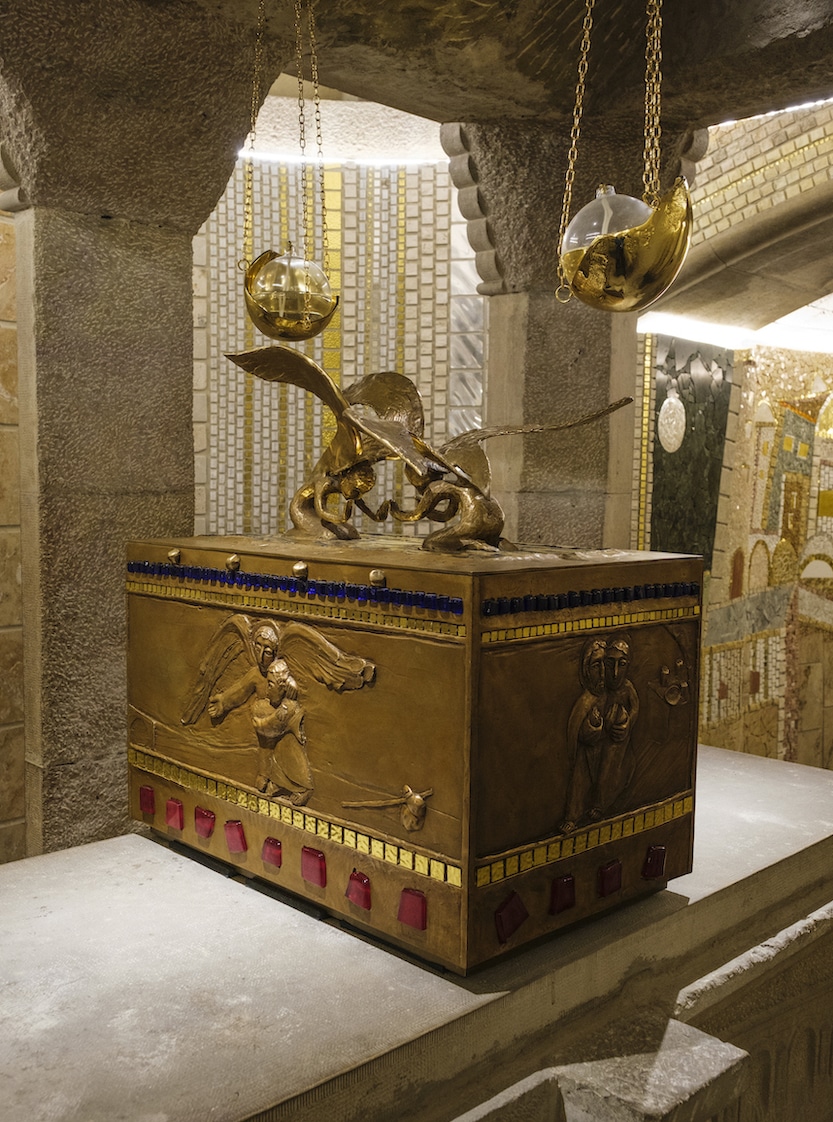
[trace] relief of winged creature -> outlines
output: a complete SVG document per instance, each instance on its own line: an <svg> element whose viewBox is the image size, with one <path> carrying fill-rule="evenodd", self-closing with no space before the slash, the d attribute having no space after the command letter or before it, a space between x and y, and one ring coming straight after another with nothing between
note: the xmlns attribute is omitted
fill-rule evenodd
<svg viewBox="0 0 833 1122"><path fill-rule="evenodd" d="M311 678L338 692L360 689L375 679L375 663L343 651L306 624L254 618L244 614L230 615L213 635L181 717L182 725L194 725L205 712L215 726L222 723L227 714L247 705L258 746L258 763L254 786L264 795L298 806L307 802L314 787L307 750L302 697L305 685Z"/></svg>

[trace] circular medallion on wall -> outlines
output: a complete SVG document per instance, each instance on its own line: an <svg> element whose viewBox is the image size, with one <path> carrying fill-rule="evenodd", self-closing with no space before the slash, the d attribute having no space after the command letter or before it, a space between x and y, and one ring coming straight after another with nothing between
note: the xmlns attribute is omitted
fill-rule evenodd
<svg viewBox="0 0 833 1122"><path fill-rule="evenodd" d="M660 408L657 420L657 433L663 449L668 453L676 452L682 444L685 435L686 425L686 415L684 405L674 390L670 390L668 395Z"/></svg>

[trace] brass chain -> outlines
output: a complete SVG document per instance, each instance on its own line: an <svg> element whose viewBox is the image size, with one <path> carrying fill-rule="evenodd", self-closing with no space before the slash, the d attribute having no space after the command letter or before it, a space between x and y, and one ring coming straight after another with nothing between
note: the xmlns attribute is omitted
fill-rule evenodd
<svg viewBox="0 0 833 1122"><path fill-rule="evenodd" d="M324 160L322 134L322 124L317 52L316 27L312 0L307 0L310 52L310 60L314 102L316 133L318 173L319 184L324 273L329 277L329 254Z"/></svg>
<svg viewBox="0 0 833 1122"><path fill-rule="evenodd" d="M586 5L583 23L574 106L567 165L558 238L558 272L559 284L555 294L560 303L568 303L571 293L561 260L561 249L564 237L569 221L575 172L578 140L580 135L588 68L588 58L595 0L585 0Z"/></svg>
<svg viewBox="0 0 833 1122"><path fill-rule="evenodd" d="M645 101L643 200L652 207L657 207L660 197L661 117L661 85L662 81L661 66L662 60L661 37L662 28L661 13L661 0L647 0L646 44Z"/></svg>
<svg viewBox="0 0 833 1122"><path fill-rule="evenodd" d="M305 264L304 323L309 327L311 307L310 277L308 263L312 258L314 241L314 207L309 197L314 194L314 174L307 164L306 155L306 104L303 71L303 21L302 0L294 0L296 48L296 64L298 83L298 106L303 235L303 256ZM315 17L311 0L306 0L306 12L317 148L318 181L319 179L324 273L329 273L329 255L321 117Z"/></svg>
<svg viewBox="0 0 833 1122"><path fill-rule="evenodd" d="M250 128L245 148L244 163L244 213L243 258L238 264L243 270L247 269L254 256L253 239L253 157L257 117L260 106L260 86L262 66L266 0L259 0L254 54L252 88L250 111Z"/></svg>
<svg viewBox="0 0 833 1122"><path fill-rule="evenodd" d="M302 252L305 260L309 258L309 223L308 172L306 160L306 125L303 60L302 0L294 0L296 64L298 92L298 110L302 221Z"/></svg>

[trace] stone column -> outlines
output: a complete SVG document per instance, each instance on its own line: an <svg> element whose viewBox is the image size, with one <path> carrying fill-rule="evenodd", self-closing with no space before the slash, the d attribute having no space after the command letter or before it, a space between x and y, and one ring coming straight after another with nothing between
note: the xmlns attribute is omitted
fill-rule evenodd
<svg viewBox="0 0 833 1122"><path fill-rule="evenodd" d="M193 520L191 239L223 190L249 126L253 32L179 0L163 6L90 0L58 7L43 0L5 0L0 105L5 151L30 208L17 216L27 821L28 851L35 854L126 830L124 542L133 537L190 535Z"/></svg>
<svg viewBox="0 0 833 1122"><path fill-rule="evenodd" d="M559 222L569 136L539 121L513 121L486 125L444 126L442 135L483 282L479 290L490 295L486 425L525 424L573 419L632 393L636 377L636 315L598 312L573 299L566 306L555 299ZM507 536L526 543L626 547L630 544L633 430L633 410L627 407L608 420L565 433L494 439L489 445L495 493L507 512ZM571 217L591 198L598 182L612 182L619 192L642 196L642 119L634 119L616 128L587 125L580 143Z"/></svg>

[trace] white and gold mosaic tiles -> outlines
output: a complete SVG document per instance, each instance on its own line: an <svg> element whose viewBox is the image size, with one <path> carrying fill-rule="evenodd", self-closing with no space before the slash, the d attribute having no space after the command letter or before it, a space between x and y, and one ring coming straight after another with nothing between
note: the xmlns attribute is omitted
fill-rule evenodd
<svg viewBox="0 0 833 1122"><path fill-rule="evenodd" d="M348 384L373 371L395 370L413 379L424 401L426 434L433 445L480 423L486 331L485 298L476 293L478 279L445 161L410 163L347 162L326 166L325 181L331 283L340 297L340 307L329 329L304 347L338 384ZM244 313L239 263L243 237L243 169L239 163L222 199L195 241L195 446L198 478L196 532L264 534L286 529L289 500L322 452L332 430L332 419L316 400L293 387L276 387L252 379L225 359L225 353L270 343L249 325ZM257 162L254 174L255 253L301 240L295 233L301 197L300 169L296 163ZM377 472L379 493L401 497L405 486L399 466L383 463ZM324 260L320 222L316 231L315 257ZM388 532L414 533L416 528L395 523ZM379 529L373 523L361 527L365 533ZM340 149L350 141L341 135Z"/></svg>

